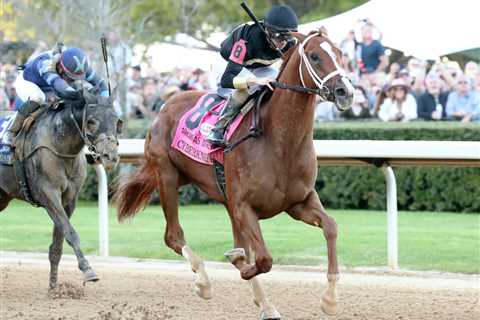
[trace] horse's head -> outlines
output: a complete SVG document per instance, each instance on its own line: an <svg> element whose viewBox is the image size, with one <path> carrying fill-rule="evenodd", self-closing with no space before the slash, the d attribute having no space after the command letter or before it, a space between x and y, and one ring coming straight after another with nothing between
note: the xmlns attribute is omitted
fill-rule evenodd
<svg viewBox="0 0 480 320"><path fill-rule="evenodd" d="M82 123L83 135L86 143L92 151L94 156L108 169L115 167L119 160L118 153L118 134L122 132L123 121L119 118L114 110L111 98L105 98L84 93L85 103L83 110Z"/></svg>
<svg viewBox="0 0 480 320"><path fill-rule="evenodd" d="M320 96L324 99L333 102L340 111L344 111L350 108L353 98L354 88L351 82L345 75L340 65L341 51L324 35L320 32L312 32L307 36L296 33L295 35L299 41L298 48L298 53L300 57L299 68L300 78L303 86L309 88L318 88Z"/></svg>

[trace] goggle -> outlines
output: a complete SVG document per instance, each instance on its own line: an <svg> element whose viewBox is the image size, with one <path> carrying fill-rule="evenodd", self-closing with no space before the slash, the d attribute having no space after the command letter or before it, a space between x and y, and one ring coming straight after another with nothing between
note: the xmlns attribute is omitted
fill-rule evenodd
<svg viewBox="0 0 480 320"><path fill-rule="evenodd" d="M293 37L294 36L290 33L292 32L278 32L270 30L268 31L271 39L277 41L290 41Z"/></svg>

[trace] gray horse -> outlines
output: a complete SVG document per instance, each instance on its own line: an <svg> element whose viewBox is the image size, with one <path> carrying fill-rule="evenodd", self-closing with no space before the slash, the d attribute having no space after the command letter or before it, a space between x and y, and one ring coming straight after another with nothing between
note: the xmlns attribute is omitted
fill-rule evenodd
<svg viewBox="0 0 480 320"><path fill-rule="evenodd" d="M28 180L31 198L36 204L46 209L54 224L52 240L49 250L50 272L49 284L52 289L57 284L58 265L62 254L64 237L77 256L79 270L83 271L84 281L97 281L98 277L91 267L80 248L79 237L69 220L75 208L78 194L86 176L86 158L83 150L85 145L89 146L93 152L94 156L108 168L115 166L118 161L118 144L117 135L121 129L122 122L115 113L110 100L106 98L97 97L86 92L82 101L66 101L56 109L51 108L40 116L33 124L26 136L24 152L25 173ZM6 208L13 198L26 200L15 174L14 167L0 164L0 211Z"/></svg>

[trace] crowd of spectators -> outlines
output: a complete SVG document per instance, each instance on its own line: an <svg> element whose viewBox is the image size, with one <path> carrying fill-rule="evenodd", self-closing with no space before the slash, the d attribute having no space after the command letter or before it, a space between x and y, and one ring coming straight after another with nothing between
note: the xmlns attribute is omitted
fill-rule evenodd
<svg viewBox="0 0 480 320"><path fill-rule="evenodd" d="M354 101L351 109L341 113L329 102L319 102L316 110L315 121L334 121L346 119L351 120L359 119L368 120L405 122L423 120L428 121L455 120L465 122L480 121L480 65L473 61L467 62L463 68L457 62L445 60L429 63L413 57L402 63L394 62L390 63L388 53L381 43L381 32L368 20L362 21L361 34L361 41L357 40L355 32L351 31L339 45L343 52L342 65L355 87ZM176 68L169 72L158 73L153 70L143 70L138 64L126 69L126 90L125 105L116 109L126 118L153 118L168 98L177 92L196 89L213 90L208 72L197 68ZM0 64L0 110L15 110L15 92L14 83L17 72L15 65Z"/></svg>
<svg viewBox="0 0 480 320"><path fill-rule="evenodd" d="M396 62L389 63L389 58L386 50L381 43L381 32L368 20L363 22L361 29L361 41L357 41L355 32L351 30L339 46L343 52L342 65L355 87L353 107L348 111L340 114L330 102L320 102L317 108L316 121L333 121L341 119L376 119L382 121L408 122L414 120L432 121L447 120L467 122L480 121L480 65L473 61L467 62L463 68L456 61L443 60L431 63L412 57L403 64ZM375 33L378 39L373 39Z"/></svg>

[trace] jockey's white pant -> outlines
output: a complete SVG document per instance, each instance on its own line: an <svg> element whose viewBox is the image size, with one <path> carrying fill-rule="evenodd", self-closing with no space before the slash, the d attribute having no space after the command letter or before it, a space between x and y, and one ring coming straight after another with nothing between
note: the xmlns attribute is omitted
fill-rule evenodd
<svg viewBox="0 0 480 320"><path fill-rule="evenodd" d="M46 101L46 95L35 83L25 80L23 76L23 72L20 72L17 77L14 83L15 88L17 96L23 101L21 102L26 102L27 100L31 100L37 102L41 104Z"/></svg>
<svg viewBox="0 0 480 320"><path fill-rule="evenodd" d="M244 78L261 78L266 77L275 79L277 76L279 71L276 68L269 66L263 67L252 69L242 68L242 69L238 76ZM236 89L228 88L222 88L220 82L221 78L221 74L217 80L217 85L218 85L216 93L220 96L224 98L228 98ZM257 85L248 88L248 92L250 96L251 95L258 90L263 86Z"/></svg>

